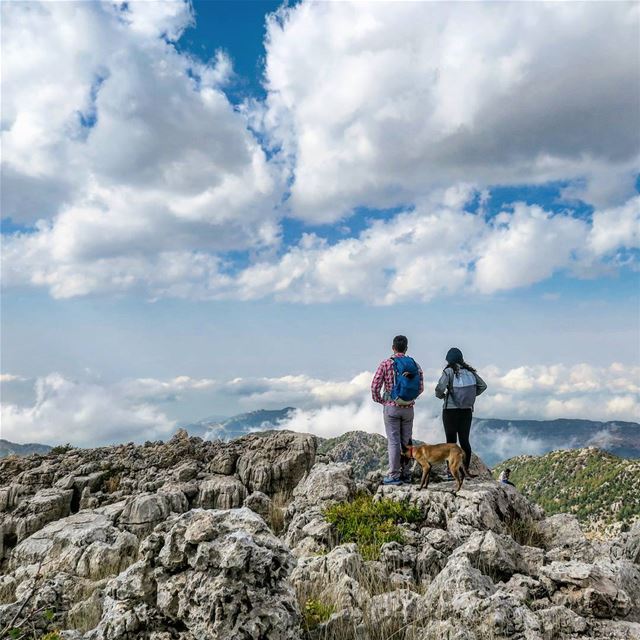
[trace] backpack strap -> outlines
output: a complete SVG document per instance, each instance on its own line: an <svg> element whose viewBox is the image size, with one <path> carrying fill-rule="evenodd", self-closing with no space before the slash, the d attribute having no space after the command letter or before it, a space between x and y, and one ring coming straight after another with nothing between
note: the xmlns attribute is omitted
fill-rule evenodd
<svg viewBox="0 0 640 640"><path fill-rule="evenodd" d="M447 367L443 370L446 372L449 368L451 371L451 375L447 374L448 378L447 389L447 395L445 399L445 403L444 408L447 409L448 407L448 401L453 392L453 379L454 371L451 367Z"/></svg>

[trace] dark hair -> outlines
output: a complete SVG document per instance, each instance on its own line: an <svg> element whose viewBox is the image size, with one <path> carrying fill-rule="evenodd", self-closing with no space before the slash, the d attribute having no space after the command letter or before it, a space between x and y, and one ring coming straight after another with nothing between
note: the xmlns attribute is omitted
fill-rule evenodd
<svg viewBox="0 0 640 640"><path fill-rule="evenodd" d="M408 344L408 340L406 336L402 335L398 335L394 337L392 346L395 351L403 353L407 351Z"/></svg>
<svg viewBox="0 0 640 640"><path fill-rule="evenodd" d="M511 469L507 468L506 470L505 468L505 473L509 474L511 473Z"/></svg>
<svg viewBox="0 0 640 640"><path fill-rule="evenodd" d="M460 369L465 369L475 373L476 369L464 361L460 364L454 363L449 363L445 369L450 367L458 377Z"/></svg>

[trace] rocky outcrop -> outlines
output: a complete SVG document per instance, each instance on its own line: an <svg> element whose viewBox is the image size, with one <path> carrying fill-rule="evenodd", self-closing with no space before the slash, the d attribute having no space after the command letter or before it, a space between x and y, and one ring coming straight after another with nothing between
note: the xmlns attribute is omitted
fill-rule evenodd
<svg viewBox="0 0 640 640"><path fill-rule="evenodd" d="M47 524L83 509L96 508L116 503L131 496L121 519L124 527L142 536L173 512L180 513L194 507L215 508L239 508L248 494L258 490L269 496L289 495L314 464L316 448L315 436L282 431L249 435L231 442L205 442L181 430L170 442L149 442L142 446L130 444L92 449L72 449L63 453L0 460L0 558L5 557L12 547Z"/></svg>
<svg viewBox="0 0 640 640"><path fill-rule="evenodd" d="M358 477L350 463L332 461L328 454L315 463L316 442L313 436L286 432L250 435L229 443L200 441L180 431L170 442L127 445L0 461L0 525L3 531L4 557L0 566L0 634L28 601L28 611L52 611L53 619L37 616L30 622L38 632L61 628L66 640L296 640L377 640L382 638L484 640L640 639L640 523L634 523L615 540L595 541L586 537L574 515L549 516L511 487L495 482L480 460L474 460L476 478L468 478L459 492L439 472L429 488L380 486L380 471ZM364 497L375 504L397 503L414 515L406 521L391 515L382 528L397 531L373 552L343 538L326 510Z"/></svg>
<svg viewBox="0 0 640 640"><path fill-rule="evenodd" d="M421 492L416 486L374 487L373 500L391 500L419 508L420 521L402 525L404 541L382 544L378 560L365 560L355 544L337 544L336 534L314 502L326 505L349 499L355 483L344 464L318 464L300 487L285 536L299 560L291 579L302 601L329 603L331 615L308 632L311 638L369 638L406 637L415 640L438 640L449 637L463 640L508 639L529 640L576 640L580 638L640 638L638 615L640 568L633 560L638 542L638 525L617 541L605 546L589 542L574 516L544 517L543 511L511 488L484 477L467 480L462 490L454 495L452 483L440 482Z"/></svg>
<svg viewBox="0 0 640 640"><path fill-rule="evenodd" d="M173 516L155 530L140 546L140 559L106 585L102 616L96 627L84 636L88 640L118 640L126 638L151 638L162 632L179 631L180 637L202 640L219 640L243 637L288 640L300 638L300 616L294 591L287 579L294 563L286 546L274 536L260 517L246 507L235 510L192 510L184 514Z"/></svg>

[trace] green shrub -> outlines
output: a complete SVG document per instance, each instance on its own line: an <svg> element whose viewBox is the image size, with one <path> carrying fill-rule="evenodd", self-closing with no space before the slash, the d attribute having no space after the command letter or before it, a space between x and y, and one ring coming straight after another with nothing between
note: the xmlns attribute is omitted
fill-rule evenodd
<svg viewBox="0 0 640 640"><path fill-rule="evenodd" d="M573 513L581 522L587 531L597 534L605 527L617 524L621 527L628 527L640 513L640 461L633 459L625 459L595 448L553 451L539 457L521 456L503 462L494 469L496 474L507 467L512 469L511 480L522 494L543 507L547 515L562 513Z"/></svg>
<svg viewBox="0 0 640 640"><path fill-rule="evenodd" d="M520 545L543 548L545 540L539 526L538 522L530 518L526 518L510 517L505 520L505 526L510 536Z"/></svg>
<svg viewBox="0 0 640 640"><path fill-rule="evenodd" d="M336 532L338 544L347 543L356 543L361 553L366 560L378 559L381 545L390 542L404 542L404 533L398 524L416 522L423 518L420 509L405 502L396 501L386 498L376 501L370 496L363 495L350 502L333 505L325 511L325 519L333 525Z"/></svg>
<svg viewBox="0 0 640 640"><path fill-rule="evenodd" d="M324 603L316 599L307 599L304 606L304 624L307 631L311 631L317 627L322 623L328 620L335 611L335 605L328 603Z"/></svg>
<svg viewBox="0 0 640 640"><path fill-rule="evenodd" d="M70 443L66 443L68 444L54 446L49 453L57 455L64 454L75 448Z"/></svg>

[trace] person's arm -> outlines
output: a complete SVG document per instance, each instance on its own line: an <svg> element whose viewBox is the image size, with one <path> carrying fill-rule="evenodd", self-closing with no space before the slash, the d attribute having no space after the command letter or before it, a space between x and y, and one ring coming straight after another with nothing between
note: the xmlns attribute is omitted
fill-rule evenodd
<svg viewBox="0 0 640 640"><path fill-rule="evenodd" d="M435 393L436 397L442 399L445 397L446 393L445 393L448 387L449 383L449 378L446 368L442 374L435 388Z"/></svg>
<svg viewBox="0 0 640 640"><path fill-rule="evenodd" d="M477 373L474 373L476 380L476 396L478 396L484 392L487 388L487 385L481 377Z"/></svg>
<svg viewBox="0 0 640 640"><path fill-rule="evenodd" d="M378 367L376 371L372 380L371 389L372 397L373 401L377 403L384 404L383 400L380 393L383 384L385 371L384 362L382 362Z"/></svg>

